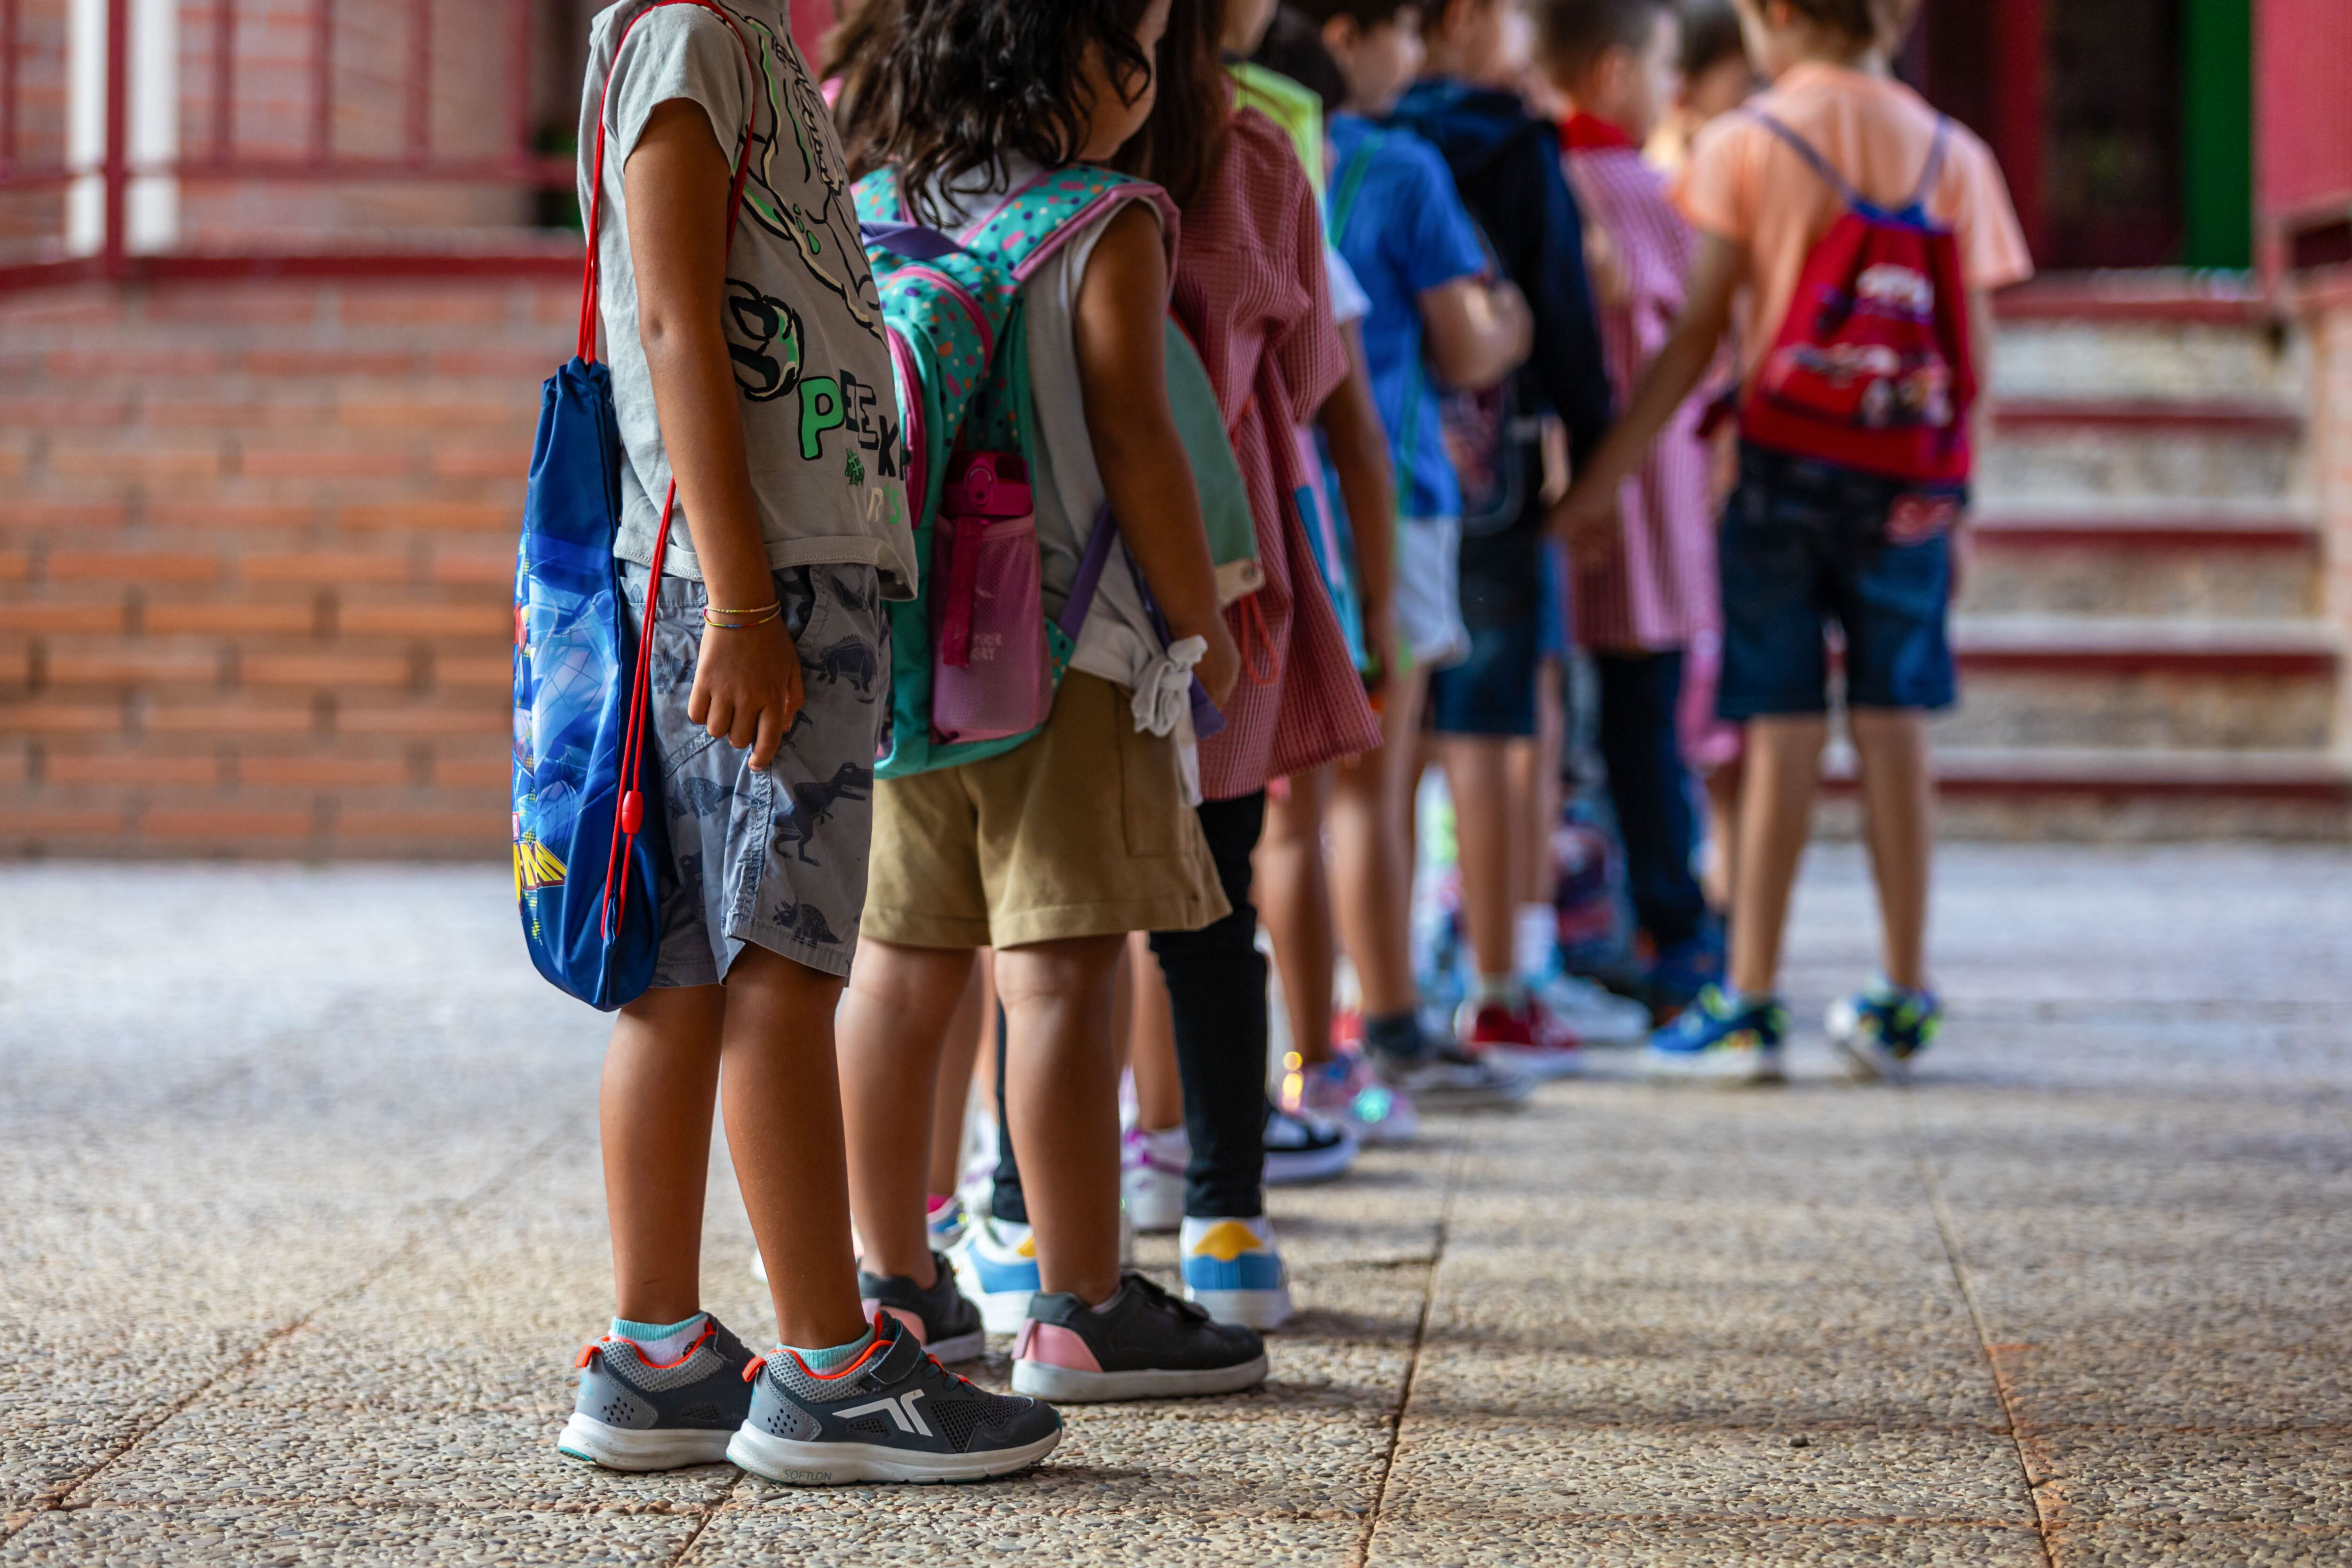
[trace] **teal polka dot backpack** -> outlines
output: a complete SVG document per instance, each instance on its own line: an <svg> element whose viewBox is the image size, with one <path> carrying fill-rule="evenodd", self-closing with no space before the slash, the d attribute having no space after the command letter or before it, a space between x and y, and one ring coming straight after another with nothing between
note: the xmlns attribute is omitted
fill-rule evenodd
<svg viewBox="0 0 2352 1568"><path fill-rule="evenodd" d="M1045 616L1032 495L1034 411L1022 297L1023 285L1067 241L1115 206L1142 201L1158 207L1171 245L1177 221L1173 205L1157 185L1087 164L1048 170L1013 190L992 210L950 235L915 222L891 169L876 170L856 184L855 195L896 369L920 580L916 599L891 604L893 709L877 773L888 779L978 761L1018 747L1045 724L1117 532L1108 514L1097 523L1063 613ZM1212 402L1210 452L1187 440L1205 508L1247 502ZM1205 395L1206 380L1194 358L1187 370Z"/></svg>

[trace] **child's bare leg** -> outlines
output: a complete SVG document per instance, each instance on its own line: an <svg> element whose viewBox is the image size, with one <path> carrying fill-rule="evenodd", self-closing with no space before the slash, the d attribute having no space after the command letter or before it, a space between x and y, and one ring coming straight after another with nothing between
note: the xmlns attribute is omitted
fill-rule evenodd
<svg viewBox="0 0 2352 1568"><path fill-rule="evenodd" d="M976 963L946 1030L934 1100L927 1194L940 1197L956 1193L960 1181L962 1136L980 1044L982 994L982 965Z"/></svg>
<svg viewBox="0 0 2352 1568"><path fill-rule="evenodd" d="M1808 839L1828 721L1820 715L1777 715L1749 720L1738 837L1739 856L1735 871L1729 981L1741 993L1769 994L1777 981L1783 932L1793 885Z"/></svg>
<svg viewBox="0 0 2352 1568"><path fill-rule="evenodd" d="M972 950L915 948L867 938L860 942L841 1017L840 1059L844 1112L847 1127L849 1185L868 1271L930 1285L936 1279L925 1221L929 1151L912 1144L908 1129L930 1128L942 1047L972 970Z"/></svg>
<svg viewBox="0 0 2352 1568"><path fill-rule="evenodd" d="M1736 759L1720 764L1706 773L1704 780L1706 799L1708 848L1703 879L1709 905L1719 911L1728 911L1732 905L1738 842L1738 827L1742 763Z"/></svg>
<svg viewBox="0 0 2352 1568"><path fill-rule="evenodd" d="M1419 710L1426 688L1426 670L1418 669L1388 683L1382 747L1339 772L1329 815L1334 859L1337 922L1360 979L1364 1015L1374 1016L1412 1010L1418 999L1410 954L1412 868L1408 834L1417 758Z"/></svg>
<svg viewBox="0 0 2352 1568"><path fill-rule="evenodd" d="M726 990L713 985L651 990L622 1009L615 1021L600 1085L600 1134L613 1246L617 1317L650 1324L677 1323L700 1310L698 1276L713 1114L719 1085Z"/></svg>
<svg viewBox="0 0 2352 1568"><path fill-rule="evenodd" d="M1138 1124L1146 1131L1161 1132L1184 1124L1182 1092L1176 1057L1171 1007L1163 971L1149 946L1149 933L1136 932L1128 937L1126 971L1131 1016L1127 1036L1138 1103Z"/></svg>
<svg viewBox="0 0 2352 1568"><path fill-rule="evenodd" d="M1857 754L1866 837L1879 899L1884 937L1883 962L1887 980L1906 988L1925 989L1927 983L1924 946L1932 858L1934 795L1925 715L1916 710L1854 709L1849 712L1849 725Z"/></svg>
<svg viewBox="0 0 2352 1568"><path fill-rule="evenodd" d="M1105 1301L1118 1289L1119 1157L1116 1067L1110 1041L1112 983L1123 936L1099 936L1037 943L997 952L995 977L1007 1018L1006 1096L1010 1126L1036 1246L1043 1290L1074 1293L1091 1304Z"/></svg>
<svg viewBox="0 0 2352 1568"><path fill-rule="evenodd" d="M1509 742L1495 736L1440 735L1438 748L1453 798L1465 920L1479 977L1508 977L1514 973L1514 903L1517 879L1513 863L1514 841L1522 836L1509 778Z"/></svg>
<svg viewBox="0 0 2352 1568"><path fill-rule="evenodd" d="M1564 791L1561 771L1566 726L1564 668L1560 659L1548 657L1538 664L1537 677L1537 732L1531 746L1515 753L1528 773L1524 787L1529 808L1526 853L1518 858L1525 874L1517 898L1523 905L1551 905L1556 896L1557 869L1552 852L1552 837L1560 818Z"/></svg>
<svg viewBox="0 0 2352 1568"><path fill-rule="evenodd" d="M865 1333L852 1252L840 1092L835 1072L835 1016L842 988L840 980L758 946L747 946L731 965L727 981L721 1058L721 1100L738 1184L766 1266L781 1339L787 1344L819 1348L845 1344Z"/></svg>
<svg viewBox="0 0 2352 1568"><path fill-rule="evenodd" d="M1329 880L1326 871L1323 823L1335 768L1328 764L1289 777L1286 797L1268 800L1267 829L1255 855L1255 882L1261 918L1272 940L1281 976L1293 1047L1304 1063L1314 1066L1329 1060L1334 967L1337 956Z"/></svg>

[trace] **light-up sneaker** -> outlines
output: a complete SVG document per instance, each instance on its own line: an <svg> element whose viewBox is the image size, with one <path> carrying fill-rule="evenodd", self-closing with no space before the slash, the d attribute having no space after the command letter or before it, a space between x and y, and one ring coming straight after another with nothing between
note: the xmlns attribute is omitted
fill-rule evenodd
<svg viewBox="0 0 2352 1568"><path fill-rule="evenodd" d="M1296 1052L1286 1054L1282 1092L1284 1109L1294 1113L1308 1112L1337 1121L1355 1131L1360 1144L1392 1145L1410 1142L1419 1131L1418 1110L1410 1095L1380 1082L1360 1051L1349 1049L1338 1051L1328 1062L1305 1065Z"/></svg>
<svg viewBox="0 0 2352 1568"><path fill-rule="evenodd" d="M1036 1463L1055 1448L1063 1434L1058 1414L1034 1398L993 1394L945 1370L904 1323L886 1313L877 1323L875 1342L856 1361L836 1372L814 1373L793 1352L781 1346L747 1366L740 1377L751 1384L750 1410L727 1446L726 1458L751 1475L782 1484L822 1485L869 1482L968 1481L1015 1472Z"/></svg>
<svg viewBox="0 0 2352 1568"><path fill-rule="evenodd" d="M981 1309L959 1290L954 1268L946 1257L934 1251L935 1279L929 1289L917 1286L912 1279L900 1276L879 1276L861 1269L857 1277L861 1305L870 1321L887 1314L915 1331L929 1353L948 1363L980 1357L986 1346Z"/></svg>
<svg viewBox="0 0 2352 1568"><path fill-rule="evenodd" d="M986 1332L1017 1333L1026 1320L1029 1299L1041 1288L1034 1243L1029 1226L999 1220L985 1213L974 1215L961 1244L951 1255L961 1292L979 1305Z"/></svg>
<svg viewBox="0 0 2352 1568"><path fill-rule="evenodd" d="M1717 986L1708 985L1670 1023L1654 1032L1647 1055L1652 1076L1664 1079L1687 1079L1732 1084L1783 1082L1782 1045L1790 1024L1786 1007L1774 996L1732 998Z"/></svg>
<svg viewBox="0 0 2352 1568"><path fill-rule="evenodd" d="M1012 1382L1014 1391L1057 1402L1083 1403L1230 1393L1254 1386L1264 1380L1268 1367L1262 1337L1253 1329L1214 1322L1203 1308L1181 1300L1141 1274L1129 1272L1112 1299L1097 1310L1068 1292L1035 1295L1016 1343Z"/></svg>
<svg viewBox="0 0 2352 1568"><path fill-rule="evenodd" d="M1824 1018L1829 1037L1854 1075L1866 1079L1899 1083L1908 1081L1916 1058L1935 1041L1945 1016L1939 1000L1933 992L1899 987L1881 979L1861 994L1832 1003Z"/></svg>
<svg viewBox="0 0 2352 1568"><path fill-rule="evenodd" d="M1184 1298L1206 1310L1215 1321L1262 1330L1278 1329L1293 1313L1286 1273L1268 1219L1262 1216L1254 1219L1186 1217L1180 1236L1180 1256Z"/></svg>
<svg viewBox="0 0 2352 1568"><path fill-rule="evenodd" d="M700 1335L675 1360L663 1364L647 1360L635 1342L612 1334L583 1348L575 1363L579 1373L574 1409L556 1445L565 1455L616 1470L646 1471L726 1461L730 1440L751 1407L751 1391L744 1386L743 1371L755 1358L712 1317Z"/></svg>

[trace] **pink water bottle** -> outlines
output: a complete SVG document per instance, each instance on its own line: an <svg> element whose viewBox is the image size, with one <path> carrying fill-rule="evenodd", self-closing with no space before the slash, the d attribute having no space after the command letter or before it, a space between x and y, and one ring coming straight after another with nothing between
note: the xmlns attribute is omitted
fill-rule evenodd
<svg viewBox="0 0 2352 1568"><path fill-rule="evenodd" d="M1043 724L1052 709L1053 690L1042 602L1042 570L1031 487L1023 460L1013 453L971 452L952 456L934 530L931 619L933 642L932 727L943 742L980 742L1022 734Z"/></svg>

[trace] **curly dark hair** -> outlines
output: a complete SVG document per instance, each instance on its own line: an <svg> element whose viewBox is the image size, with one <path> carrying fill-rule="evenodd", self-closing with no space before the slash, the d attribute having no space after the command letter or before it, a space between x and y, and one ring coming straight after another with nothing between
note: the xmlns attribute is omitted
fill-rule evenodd
<svg viewBox="0 0 2352 1568"><path fill-rule="evenodd" d="M1089 47L1097 48L1125 100L1131 103L1152 84L1153 68L1134 37L1151 0L867 0L829 39L826 53L841 68L843 89L835 108L853 178L885 165L897 167L906 197L919 217L932 217L925 194L936 184L999 169L1008 157L1023 157L1050 167L1072 161L1085 135L1084 67Z"/></svg>
<svg viewBox="0 0 2352 1568"><path fill-rule="evenodd" d="M1159 51L1157 89L1153 109L1142 130L1122 148L1114 163L1119 170L1151 181L1165 188L1181 211L1188 208L1219 167L1225 149L1231 95L1221 50L1226 0L1173 0Z"/></svg>

